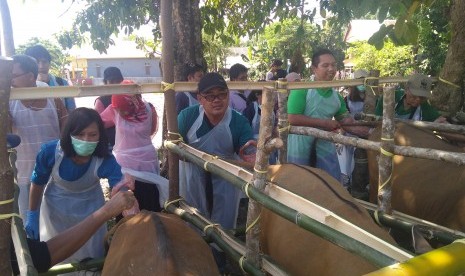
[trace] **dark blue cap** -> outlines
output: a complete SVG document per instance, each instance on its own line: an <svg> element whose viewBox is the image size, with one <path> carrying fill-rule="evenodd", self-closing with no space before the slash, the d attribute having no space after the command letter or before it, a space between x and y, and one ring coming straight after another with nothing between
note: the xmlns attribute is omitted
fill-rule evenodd
<svg viewBox="0 0 465 276"><path fill-rule="evenodd" d="M226 89L228 89L226 82L223 77L220 74L213 72L204 75L198 84L198 89L199 93L207 93L210 89L218 87Z"/></svg>

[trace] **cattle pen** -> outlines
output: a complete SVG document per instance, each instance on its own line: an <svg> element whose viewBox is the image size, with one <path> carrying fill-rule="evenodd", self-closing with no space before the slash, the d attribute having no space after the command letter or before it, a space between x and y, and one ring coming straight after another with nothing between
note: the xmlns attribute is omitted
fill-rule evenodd
<svg viewBox="0 0 465 276"><path fill-rule="evenodd" d="M465 246L463 241L465 234L432 224L391 211L389 200L390 190L390 170L393 154L435 159L465 165L465 154L450 153L437 150L423 150L393 145L393 91L388 88L384 98L385 115L383 119L384 130L382 143L378 143L352 138L307 127L295 127L288 124L286 108L288 92L292 89L350 86L364 84L368 81L374 80L381 84L406 82L406 78L377 78L369 80L350 80L326 82L316 82L288 83L284 80L279 80L272 85L268 83L238 82L228 84L230 89L264 89L263 114L271 114L275 97L277 94L279 106L279 116L278 125L280 138L271 139L271 116L262 116L258 145L258 151L253 173L203 152L199 152L183 143L179 138L174 106L174 92L194 90L196 83L174 82L172 61L172 38L169 29L171 1L161 1L163 17L166 23L162 24L163 42L163 62L164 82L160 83L106 86L33 88L13 89L10 94L11 72L11 60L0 60L0 120L4 127L8 119L8 100L13 99L33 99L51 97L80 97L132 93L164 93L168 131L164 145L169 151L168 161L169 165L170 196L164 207L167 211L178 215L204 232L207 238L215 243L239 263L244 272L254 275L264 275L265 271L272 275L287 275L284 268L280 267L267 257L261 257L258 236L260 229L259 213L262 205L293 223L322 237L353 253L361 256L383 270L373 272L373 275L396 275L394 269L401 267L403 261L409 269L409 275L422 275L426 268L430 274L437 275L443 273L454 275L465 272ZM365 232L331 212L270 183L266 180L268 155L271 150L280 146L280 163L285 164L287 133L310 135L340 143L377 151L381 148L388 153L383 155L380 182L384 184L381 194L379 211L371 205L364 203L365 208L372 210L373 215L379 223L389 227L396 227L409 230L415 226L419 226L423 234L450 244L416 257ZM179 196L178 181L179 173L177 169L179 157L186 159L211 172L228 180L250 197L246 245L237 241L229 231L206 219L185 203ZM9 239L11 233L18 255L18 259L21 275L36 275L28 250L22 222L13 206L14 186L13 172L6 154L1 154L0 159L0 184L1 189L0 208L1 216L0 227L2 239ZM68 265L50 270L47 275L51 275L84 269L94 266L102 266L103 259L83 265ZM440 254L448 254L451 259L447 265L437 263L433 261ZM443 127L442 131L464 132L464 128L453 126L444 130L444 125L426 124L427 127ZM6 126L0 130L0 146L6 150ZM6 259L9 254L2 254Z"/></svg>
<svg viewBox="0 0 465 276"><path fill-rule="evenodd" d="M272 116L263 116L263 126L259 138L257 161L254 174L241 168L189 147L176 139L165 139L165 145L171 152L229 180L246 193L252 202L262 204L303 228L314 232L350 251L359 254L380 267L387 266L410 259L410 254L385 244L374 237L364 234L357 240L352 235L359 230L324 209L311 207L311 203L268 183L268 195L262 192L260 186L266 183L267 153L277 145L281 145L277 139L268 139L270 123L265 120ZM285 116L285 98L289 90L301 88L353 85L361 84L364 80L350 80L319 83L290 83L280 80L272 86L269 82L265 87L263 110L264 114L271 112L275 95L279 97L280 114L279 122L280 134L284 141L286 133L298 133L309 134L337 142L350 144L359 147L379 150L379 144L326 132L316 129L290 126L286 125L287 120L280 116ZM8 99L19 99L42 98L50 96L50 92L56 97L71 96L76 97L93 96L105 94L138 93L171 93L193 89L196 83L174 83L170 85L163 83L146 84L103 87L58 87L45 90L40 88L32 89L14 89ZM262 273L261 268L253 264L247 256L247 247L238 242L229 232L202 217L186 205L178 196L173 196L165 206L165 210L177 214L205 231L206 235L240 263L242 268L250 274L258 275ZM374 211L379 221L389 226L398 225L407 229L419 223L423 232L448 243L464 237L462 233L412 219L405 220L403 216L398 216L395 212L392 216ZM464 164L464 154L450 154L438 151L430 156L420 156L424 158L434 158L459 164ZM21 220L14 216L12 235L18 249L25 238ZM285 273L268 258L262 260L264 270L273 275L285 275ZM263 83L229 83L230 89L263 89ZM258 219L252 215L257 211L250 210L249 214L247 235L258 231L259 223L252 223ZM22 271L33 271L26 249L19 259L23 260ZM379 83L389 83L406 81L400 78L379 78ZM404 147L394 148L394 154L410 154L411 150ZM56 269L51 271L55 274L78 269L73 267L64 270ZM460 243L454 243L449 246L456 250ZM461 128L451 127L453 132L461 131ZM3 97L2 105L9 100ZM331 223L332 219L336 219L338 223ZM448 250L447 246L437 250ZM337 226L342 221L343 227ZM14 213L10 210L4 214ZM320 215L320 220L314 217ZM328 226L324 221L330 221ZM366 204L367 208L374 208ZM14 186L8 181L8 185Z"/></svg>

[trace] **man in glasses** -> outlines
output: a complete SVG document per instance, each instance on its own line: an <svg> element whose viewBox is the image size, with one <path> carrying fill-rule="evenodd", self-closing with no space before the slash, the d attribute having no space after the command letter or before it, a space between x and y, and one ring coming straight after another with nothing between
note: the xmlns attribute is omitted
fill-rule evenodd
<svg viewBox="0 0 465 276"><path fill-rule="evenodd" d="M241 148L245 148L254 143L252 130L246 118L229 107L229 92L228 87L223 77L217 73L207 73L200 81L198 85L198 98L200 105L192 106L185 109L178 115L179 131L185 142L195 148L213 155L226 159L239 160L238 154ZM240 191L234 188L231 184L219 177L206 172L201 168L192 163L180 161L180 192L187 202L195 207L203 214L222 225L226 230L234 227L239 201Z"/></svg>
<svg viewBox="0 0 465 276"><path fill-rule="evenodd" d="M66 109L61 99L53 99L41 98L38 99L11 100L9 103L9 111L12 133L17 135L21 138L22 142L17 148L17 159L16 164L18 171L18 184L20 191L18 200L20 215L25 220L29 203L29 196L30 178L35 162L36 157L42 143L55 139L59 139L61 129L64 125L68 114ZM35 59L26 55L14 55L13 60L12 78L11 85L14 88L18 88L37 87L36 81L38 74L38 66Z"/></svg>
<svg viewBox="0 0 465 276"><path fill-rule="evenodd" d="M430 105L427 100L431 95L431 88L432 82L430 78L425 75L416 73L410 76L404 90L395 90L395 117L397 118L421 121L438 122L442 123L447 122L445 117L442 117L437 110ZM383 100L381 97L377 103L375 114L379 116L383 116Z"/></svg>

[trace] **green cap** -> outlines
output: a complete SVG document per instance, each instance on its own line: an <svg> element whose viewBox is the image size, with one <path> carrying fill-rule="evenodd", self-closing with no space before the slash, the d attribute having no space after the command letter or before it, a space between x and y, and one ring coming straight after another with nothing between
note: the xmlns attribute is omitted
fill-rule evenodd
<svg viewBox="0 0 465 276"><path fill-rule="evenodd" d="M413 95L421 97L425 97L427 98L431 97L431 93L432 79L427 76L422 74L416 73L409 77L407 84L408 89Z"/></svg>

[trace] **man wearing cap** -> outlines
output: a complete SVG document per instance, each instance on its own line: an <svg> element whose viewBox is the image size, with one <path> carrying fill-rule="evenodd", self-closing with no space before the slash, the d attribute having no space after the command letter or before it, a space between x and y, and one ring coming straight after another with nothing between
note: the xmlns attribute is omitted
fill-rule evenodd
<svg viewBox="0 0 465 276"><path fill-rule="evenodd" d="M442 117L437 110L430 105L427 100L431 95L431 88L432 80L427 76L422 74L414 73L409 79L405 87L405 90L395 90L395 118L433 122L446 122L446 118ZM381 97L378 101L375 112L376 115L381 116L383 115L383 101Z"/></svg>
<svg viewBox="0 0 465 276"><path fill-rule="evenodd" d="M178 117L179 131L185 142L194 148L225 159L233 159L238 160L237 154L243 149L254 143L252 130L246 118L228 106L229 98L229 91L226 83L222 76L217 73L207 73L200 81L198 85L199 96L198 94L199 105L192 106L182 110ZM229 182L209 173L192 163L180 161L180 194L203 214L221 224L224 228L231 229L235 223L240 195L240 191L234 188ZM245 156L240 157L245 160Z"/></svg>

